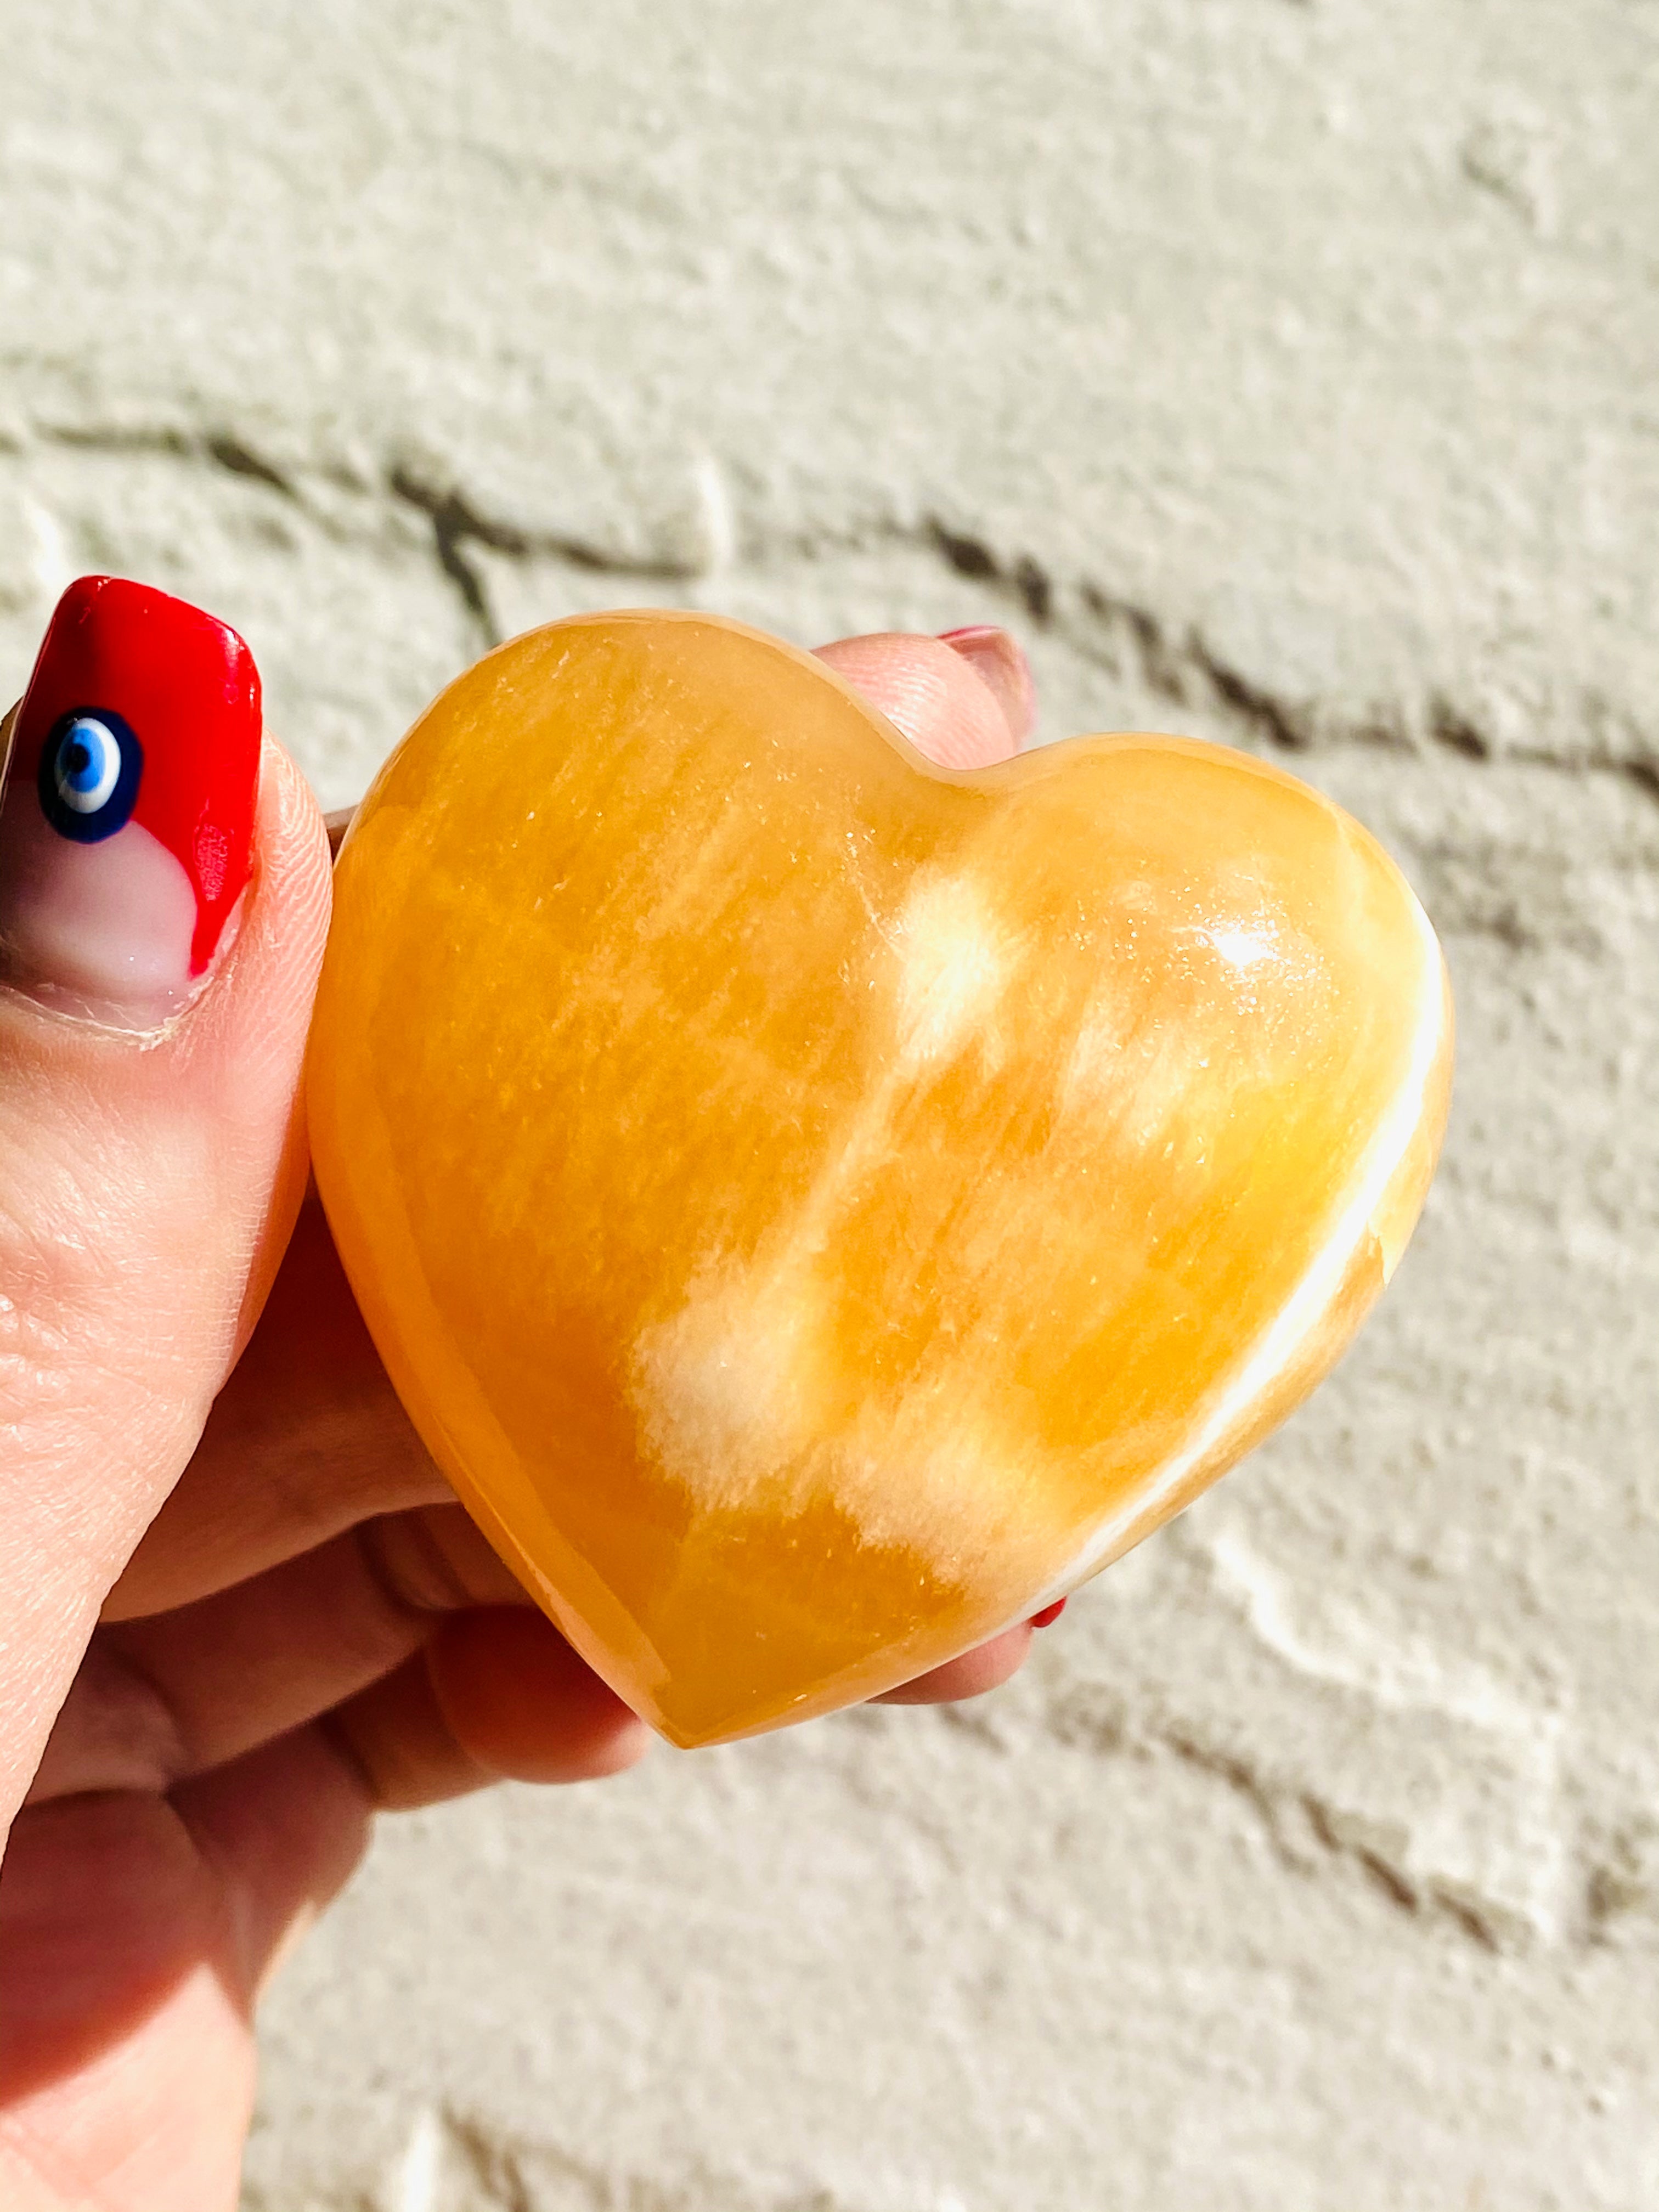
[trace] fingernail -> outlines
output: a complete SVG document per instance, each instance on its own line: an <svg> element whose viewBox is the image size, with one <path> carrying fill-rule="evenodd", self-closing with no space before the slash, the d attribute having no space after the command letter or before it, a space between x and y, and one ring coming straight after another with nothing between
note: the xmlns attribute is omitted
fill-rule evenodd
<svg viewBox="0 0 1659 2212"><path fill-rule="evenodd" d="M1030 1625L1035 1629L1045 1628L1057 1620L1065 1610L1068 1601L1063 1596L1030 1617Z"/></svg>
<svg viewBox="0 0 1659 2212"><path fill-rule="evenodd" d="M96 575L75 581L59 600L15 720L0 818L0 959L7 981L62 1011L137 1030L158 1026L188 1003L208 973L250 874L262 731L259 678L251 653L240 635L210 615L154 588Z"/></svg>
<svg viewBox="0 0 1659 2212"><path fill-rule="evenodd" d="M995 697L1017 744L1024 744L1035 729L1036 713L1036 687L1026 655L1011 634L999 626L981 623L941 633L939 639L965 660Z"/></svg>

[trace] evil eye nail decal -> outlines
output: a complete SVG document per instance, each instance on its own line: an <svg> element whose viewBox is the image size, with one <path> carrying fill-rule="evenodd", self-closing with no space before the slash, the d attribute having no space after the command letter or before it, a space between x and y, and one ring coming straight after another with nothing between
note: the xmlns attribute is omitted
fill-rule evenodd
<svg viewBox="0 0 1659 2212"><path fill-rule="evenodd" d="M41 752L39 776L40 801L49 822L60 835L82 843L94 843L114 834L129 821L137 799L143 764L143 747L123 716L110 708L81 708L60 716L50 730Z"/></svg>
<svg viewBox="0 0 1659 2212"><path fill-rule="evenodd" d="M111 975L166 976L178 1002L206 971L251 875L262 735L259 678L246 642L216 617L151 586L109 576L87 576L69 586L53 614L14 726L11 783L1 809L0 945L34 947L29 957L40 974L86 966L94 913L102 936L125 946L108 960ZM83 996L113 997L113 985L95 994L83 980Z"/></svg>

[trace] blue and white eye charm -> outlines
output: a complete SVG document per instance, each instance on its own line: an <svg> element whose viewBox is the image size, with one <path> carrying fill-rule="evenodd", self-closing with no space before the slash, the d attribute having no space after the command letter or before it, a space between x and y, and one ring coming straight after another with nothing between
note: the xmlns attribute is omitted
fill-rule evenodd
<svg viewBox="0 0 1659 2212"><path fill-rule="evenodd" d="M116 712L100 707L79 708L59 717L49 733L41 755L39 775L40 799L47 819L62 836L80 842L99 842L125 825L137 801L143 769L143 750L127 721Z"/></svg>

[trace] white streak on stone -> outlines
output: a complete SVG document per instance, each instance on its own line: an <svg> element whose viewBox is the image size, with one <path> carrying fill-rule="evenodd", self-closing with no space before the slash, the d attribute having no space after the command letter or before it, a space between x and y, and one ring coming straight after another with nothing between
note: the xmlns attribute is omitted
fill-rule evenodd
<svg viewBox="0 0 1659 2212"><path fill-rule="evenodd" d="M895 948L900 959L899 1012L901 1065L907 1069L952 1058L976 1036L988 1036L1012 969L1012 948L978 889L968 878L931 875L923 878L907 899L896 922Z"/></svg>

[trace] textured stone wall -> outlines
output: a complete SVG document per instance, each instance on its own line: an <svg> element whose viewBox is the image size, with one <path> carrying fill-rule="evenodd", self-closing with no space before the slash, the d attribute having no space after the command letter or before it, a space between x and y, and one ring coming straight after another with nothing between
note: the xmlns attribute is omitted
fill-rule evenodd
<svg viewBox="0 0 1659 2212"><path fill-rule="evenodd" d="M1400 854L1443 934L1461 1001L1462 1066L1446 1166L1395 1291L1333 1383L1223 1489L1084 1595L1015 1686L961 1711L864 1713L561 1796L510 1791L386 1827L366 1872L274 1992L247 2202L255 2212L1630 2212L1659 2203L1659 11L1651 0L336 0L328 9L155 0L0 4L0 672L15 693L55 588L79 568L112 565L198 597L244 629L265 669L272 717L333 805L351 799L416 708L491 637L575 607L655 600L727 610L806 641L859 628L1006 620L1029 645L1045 693L1044 732L1148 725L1209 734L1285 759L1358 811Z"/></svg>

